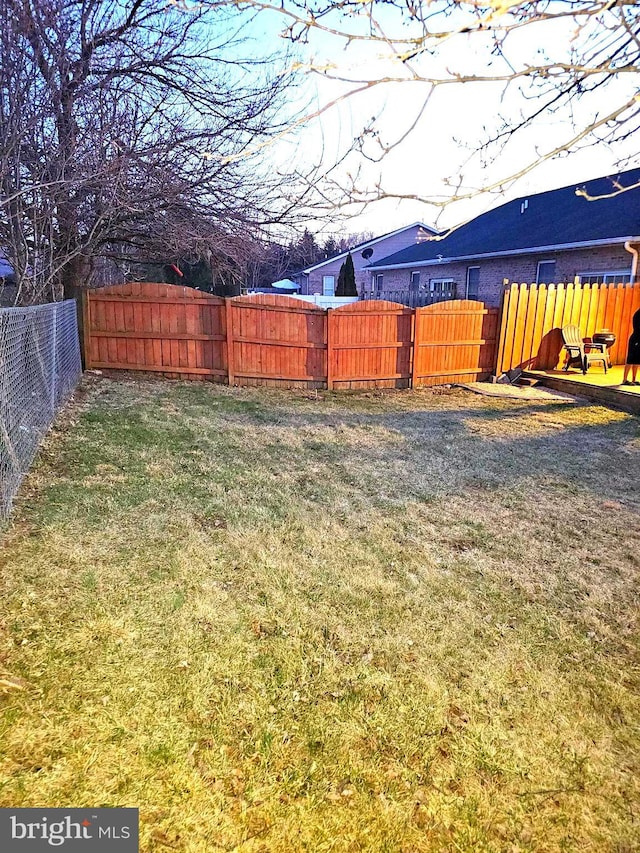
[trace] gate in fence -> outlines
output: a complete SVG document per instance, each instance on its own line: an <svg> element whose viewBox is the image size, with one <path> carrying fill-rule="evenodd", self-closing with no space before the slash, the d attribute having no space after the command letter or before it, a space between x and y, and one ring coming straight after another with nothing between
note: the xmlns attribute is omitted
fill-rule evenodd
<svg viewBox="0 0 640 853"><path fill-rule="evenodd" d="M473 301L455 300L417 309L379 300L361 301L329 311L290 297L265 294L224 299L180 286L149 283L132 283L88 292L84 303L85 359L88 368L156 372L172 378L206 379L240 385L271 385L323 388L411 387L485 378L492 373L495 357L498 310Z"/></svg>
<svg viewBox="0 0 640 853"><path fill-rule="evenodd" d="M0 517L8 516L12 501L43 437L58 410L72 392L81 375L81 366L75 300L23 308L0 308Z"/></svg>

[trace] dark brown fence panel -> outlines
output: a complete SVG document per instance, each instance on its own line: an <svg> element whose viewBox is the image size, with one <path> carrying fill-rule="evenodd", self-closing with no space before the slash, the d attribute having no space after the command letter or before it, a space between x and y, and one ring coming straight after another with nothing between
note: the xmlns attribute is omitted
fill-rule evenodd
<svg viewBox="0 0 640 853"><path fill-rule="evenodd" d="M417 309L415 313L415 339L413 373L413 387L461 382L482 381L494 372L498 333L498 309L486 307L484 303L468 300L455 300Z"/></svg>
<svg viewBox="0 0 640 853"><path fill-rule="evenodd" d="M228 322L229 383L241 385L270 385L317 388L325 387L327 374L327 315L324 309L290 297L266 294L252 296L238 297L227 300Z"/></svg>
<svg viewBox="0 0 640 853"><path fill-rule="evenodd" d="M578 325L583 337L589 337L599 330L610 329L616 336L616 342L610 349L612 364L624 364L633 313L640 308L640 282L633 284L553 284L547 285L511 284L504 293L500 339L496 372L501 373L513 368L551 370L561 367L564 363L562 327L568 325Z"/></svg>
<svg viewBox="0 0 640 853"><path fill-rule="evenodd" d="M168 376L193 379L208 378L223 382L227 374L225 343L226 331L223 299L185 287L153 283L129 283L87 292L84 307L84 336L85 364L86 368L117 369L162 373Z"/></svg>
<svg viewBox="0 0 640 853"><path fill-rule="evenodd" d="M373 300L354 303L328 311L328 339L329 345L328 388L353 389L375 387L406 388L410 386L413 342L413 309L391 302Z"/></svg>

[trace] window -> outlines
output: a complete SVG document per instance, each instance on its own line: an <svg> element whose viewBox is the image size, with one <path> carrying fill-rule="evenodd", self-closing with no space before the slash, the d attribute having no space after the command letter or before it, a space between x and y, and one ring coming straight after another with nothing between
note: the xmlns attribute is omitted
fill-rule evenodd
<svg viewBox="0 0 640 853"><path fill-rule="evenodd" d="M580 284L590 284L629 283L631 280L630 270L617 270L602 272L586 272L578 273L577 276Z"/></svg>
<svg viewBox="0 0 640 853"><path fill-rule="evenodd" d="M479 291L480 270L480 266L471 266L467 268L466 285L466 290L465 299L477 300Z"/></svg>
<svg viewBox="0 0 640 853"><path fill-rule="evenodd" d="M335 275L325 275L322 279L322 290L323 296L335 296Z"/></svg>
<svg viewBox="0 0 640 853"><path fill-rule="evenodd" d="M440 296L445 295L451 298L455 298L456 286L455 280L450 278L443 278L439 279L431 279L429 285L430 292L435 296Z"/></svg>
<svg viewBox="0 0 640 853"><path fill-rule="evenodd" d="M420 287L420 271L415 271L410 273L410 291L418 291Z"/></svg>
<svg viewBox="0 0 640 853"><path fill-rule="evenodd" d="M380 292L382 290L383 284L383 274L377 274L375 277L375 286L376 292Z"/></svg>
<svg viewBox="0 0 640 853"><path fill-rule="evenodd" d="M546 284L555 282L556 278L556 260L544 260L537 263L536 284L544 283Z"/></svg>

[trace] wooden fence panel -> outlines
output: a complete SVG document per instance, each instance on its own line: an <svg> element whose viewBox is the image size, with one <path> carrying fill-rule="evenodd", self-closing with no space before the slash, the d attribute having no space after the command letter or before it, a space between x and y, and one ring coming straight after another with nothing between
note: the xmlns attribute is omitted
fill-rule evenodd
<svg viewBox="0 0 640 853"><path fill-rule="evenodd" d="M513 283L504 293L503 316L496 372L501 373L517 367L547 370L559 368L565 363L561 330L564 325L577 324L583 337L589 337L605 327L616 335L616 344L609 350L613 364L624 364L633 313L640 308L640 281L633 284L622 283L583 285L574 283L543 286Z"/></svg>
<svg viewBox="0 0 640 853"><path fill-rule="evenodd" d="M606 324L605 320L607 300L607 285L601 283L598 287L598 297L597 308L593 320L590 319L596 329L602 329L606 328Z"/></svg>
<svg viewBox="0 0 640 853"><path fill-rule="evenodd" d="M359 302L329 310L328 319L329 351L328 388L353 389L375 387L407 388L410 384L412 372L413 330L413 320L414 310L401 304L379 300Z"/></svg>
<svg viewBox="0 0 640 853"><path fill-rule="evenodd" d="M88 292L84 306L86 367L92 368L159 372L169 377L212 379L239 385L271 385L293 387L353 389L376 387L402 388L483 379L494 370L498 312L480 303L466 300L444 302L416 310L387 301L362 301L328 311L291 297L265 294L223 299L185 287L151 283L132 283ZM539 318L532 333L534 340L542 323Z"/></svg>
<svg viewBox="0 0 640 853"><path fill-rule="evenodd" d="M558 343L547 330L554 328L556 311L559 311L559 301L562 297L558 295L558 288L553 284L546 285L546 292L543 298L544 308L542 315L542 323L537 337L534 341L534 351L538 353L539 357L543 360L550 358L551 351ZM559 345L563 345L560 339Z"/></svg>
<svg viewBox="0 0 640 853"><path fill-rule="evenodd" d="M479 381L488 377L494 371L498 334L499 309L485 307L484 303L468 300L455 300L417 309L415 316L415 336L413 378L414 387L462 382Z"/></svg>
<svg viewBox="0 0 640 853"><path fill-rule="evenodd" d="M236 297L228 300L228 341L230 384L253 385L273 385L316 388L324 387L327 376L327 315L325 310L309 303L286 296L263 294L254 296Z"/></svg>
<svg viewBox="0 0 640 853"><path fill-rule="evenodd" d="M112 369L159 372L172 377L189 378L210 378L223 381L227 374L225 343L226 337L224 299L186 287L144 282L120 285L86 292L84 308L85 336L85 364L87 368Z"/></svg>
<svg viewBox="0 0 640 853"><path fill-rule="evenodd" d="M503 364L511 363L513 352L513 335L508 334L508 330L512 327L516 310L518 291L513 283L510 287L506 288L503 297L500 332L496 365L496 372L501 372L499 366Z"/></svg>
<svg viewBox="0 0 640 853"><path fill-rule="evenodd" d="M548 345L547 348L546 360L536 362L539 364L551 364L556 365L560 359L563 348L563 342L561 330L567 297L566 289L563 283L556 284L556 291L557 295L552 325L544 330ZM535 362L532 361L530 365L535 366Z"/></svg>

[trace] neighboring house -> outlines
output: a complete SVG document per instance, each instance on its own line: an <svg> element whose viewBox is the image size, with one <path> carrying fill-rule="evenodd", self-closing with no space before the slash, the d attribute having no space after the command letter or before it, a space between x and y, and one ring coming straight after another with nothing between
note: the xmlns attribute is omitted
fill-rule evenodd
<svg viewBox="0 0 640 853"><path fill-rule="evenodd" d="M369 264L370 288L388 297L392 291L427 290L435 295L449 293L461 298L479 299L493 306L500 305L505 279L519 283L598 282L627 282L638 277L637 250L640 246L640 167L617 174L517 199L481 215L441 237L416 244ZM576 193L580 189L585 189L592 201Z"/></svg>
<svg viewBox="0 0 640 853"><path fill-rule="evenodd" d="M367 265L374 261L415 245L418 240L438 233L434 229L419 222L404 227L349 248L354 264L357 291L361 295L370 281L370 275L366 270ZM308 267L291 277L300 284L302 294L321 294L325 296L334 296L340 268L347 256L347 250L328 259Z"/></svg>

